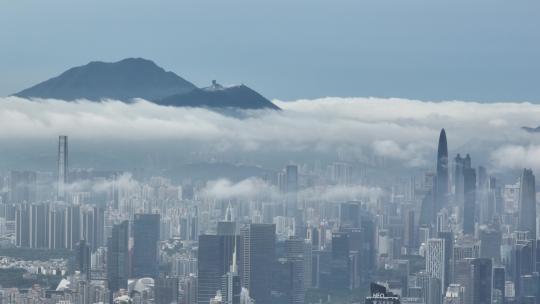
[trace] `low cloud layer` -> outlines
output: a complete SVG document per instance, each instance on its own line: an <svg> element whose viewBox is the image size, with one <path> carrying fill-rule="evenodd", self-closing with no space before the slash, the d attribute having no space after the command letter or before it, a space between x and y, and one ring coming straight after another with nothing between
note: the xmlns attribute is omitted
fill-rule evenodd
<svg viewBox="0 0 540 304"><path fill-rule="evenodd" d="M334 185L330 186L310 187L299 192L299 199L310 201L322 200L331 202L352 201L357 201L355 200L376 202L384 193L383 189L376 187L371 187L360 185Z"/></svg>
<svg viewBox="0 0 540 304"><path fill-rule="evenodd" d="M80 180L66 184L66 190L69 192L95 192L99 193L111 191L115 188L120 191L132 191L139 187L139 182L132 178L132 174L128 172L125 172L114 179L110 178L106 179L90 179Z"/></svg>
<svg viewBox="0 0 540 304"><path fill-rule="evenodd" d="M235 183L227 179L221 179L210 181L205 186L200 192L200 196L207 199L226 200L266 200L272 198L277 198L279 195L277 188L259 178L249 178L236 183Z"/></svg>
<svg viewBox="0 0 540 304"><path fill-rule="evenodd" d="M200 192L201 197L206 199L227 200L264 201L269 201L286 200L286 195L279 192L277 188L269 183L259 178L249 178L235 183L225 179L221 179L208 182ZM334 185L330 186L321 186L305 188L298 192L298 199L301 201L325 201L336 202L357 200L368 201L375 201L383 195L384 191L377 187L369 187L361 185Z"/></svg>
<svg viewBox="0 0 540 304"><path fill-rule="evenodd" d="M142 100L131 104L114 101L100 103L81 101L76 103L53 100L30 101L15 97L0 98L0 141L5 142L12 139L27 140L54 138L60 134L66 134L81 141L99 139L138 141L161 139L170 141L203 143L213 150L254 151L273 150L294 152L303 151L337 151L341 149L348 149L359 154L366 153L396 161L410 167L429 166L433 164L438 134L441 128L446 128L449 142L450 153L476 152L500 170L526 166L540 169L540 135L526 133L519 129L523 126L536 126L540 124L540 105L525 103L480 103L455 101L449 102L425 102L397 99L361 98L328 98L290 102L274 101L283 111L269 111L253 112L242 120L203 109L162 107Z"/></svg>

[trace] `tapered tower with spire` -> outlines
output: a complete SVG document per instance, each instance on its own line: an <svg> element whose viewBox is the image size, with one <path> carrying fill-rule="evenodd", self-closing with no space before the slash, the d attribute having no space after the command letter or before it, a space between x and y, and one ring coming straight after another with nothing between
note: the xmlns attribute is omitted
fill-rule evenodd
<svg viewBox="0 0 540 304"><path fill-rule="evenodd" d="M438 145L437 158L437 169L436 174L435 193L434 216L443 208L447 206L448 202L449 183L448 168L448 150L446 133L444 127L440 133Z"/></svg>
<svg viewBox="0 0 540 304"><path fill-rule="evenodd" d="M236 222L234 221L233 212L233 208L230 202L229 203L225 213L225 217L223 221L219 221L217 224L217 234L220 235L236 235Z"/></svg>

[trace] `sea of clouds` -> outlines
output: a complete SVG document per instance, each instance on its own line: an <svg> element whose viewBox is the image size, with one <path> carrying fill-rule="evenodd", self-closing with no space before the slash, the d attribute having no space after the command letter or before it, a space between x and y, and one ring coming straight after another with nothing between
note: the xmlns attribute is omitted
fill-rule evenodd
<svg viewBox="0 0 540 304"><path fill-rule="evenodd" d="M156 139L202 143L212 148L242 152L264 150L300 152L307 151L329 151L345 146L401 162L407 167L432 166L438 136L441 128L446 128L450 153L475 151L483 154L490 167L495 170L517 169L527 166L540 171L540 134L526 133L521 126L537 127L540 123L540 105L527 103L484 103L453 101L445 102L427 102L401 99L363 98L324 98L312 100L274 101L284 111L253 111L239 118L204 109L164 107L142 100L128 104L118 101L93 102L89 101L68 102L57 100L28 100L15 97L0 98L0 142L54 138L60 134L66 134L79 140L110 139L142 142Z"/></svg>

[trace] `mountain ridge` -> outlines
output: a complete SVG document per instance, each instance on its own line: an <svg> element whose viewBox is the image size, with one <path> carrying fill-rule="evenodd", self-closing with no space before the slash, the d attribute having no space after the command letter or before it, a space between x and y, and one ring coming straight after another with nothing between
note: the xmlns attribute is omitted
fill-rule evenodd
<svg viewBox="0 0 540 304"><path fill-rule="evenodd" d="M150 60L142 58L128 58L115 62L92 61L85 65L71 68L58 75L12 95L27 98L59 99L69 101L84 99L95 101L110 99L118 100L128 103L137 98L141 98L162 106L249 109L267 109L280 110L277 106L257 92L244 85L228 87L223 87L214 80L212 86L205 88L200 88L171 71L167 71Z"/></svg>
<svg viewBox="0 0 540 304"><path fill-rule="evenodd" d="M275 110L281 109L255 91L251 89L243 84L234 86L226 87L220 85L214 80L211 87L196 89L186 93L173 95L156 101L157 104L166 106L189 107L198 107L221 108L227 107L247 109L256 109L267 108Z"/></svg>

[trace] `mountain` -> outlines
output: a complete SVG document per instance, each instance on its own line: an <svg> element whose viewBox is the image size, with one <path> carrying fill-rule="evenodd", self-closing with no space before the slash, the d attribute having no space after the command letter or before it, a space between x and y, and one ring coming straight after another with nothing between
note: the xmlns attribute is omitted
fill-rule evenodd
<svg viewBox="0 0 540 304"><path fill-rule="evenodd" d="M86 65L72 68L57 76L15 94L16 96L28 98L52 98L70 101L78 99L87 99L97 101L105 99L115 99L127 102L134 98L141 98L149 100L156 100L172 95L184 93L196 89L195 85L185 80L172 72L168 72L151 61L140 58L129 58L114 63L98 62L91 62Z"/></svg>
<svg viewBox="0 0 540 304"><path fill-rule="evenodd" d="M525 127L521 127L521 129L527 132L532 133L540 133L540 126L536 127L531 127L523 126Z"/></svg>
<svg viewBox="0 0 540 304"><path fill-rule="evenodd" d="M59 99L69 101L84 99L99 101L106 99L113 99L128 102L135 98L141 98L165 106L190 107L201 107L217 109L224 111L251 109L270 109L279 110L279 108L270 101L258 93L244 85L224 87L214 81L211 87L199 88L172 72L168 72L151 61L140 58L129 58L114 63L98 62L91 62L86 65L72 68L58 76L40 83L13 95L26 98Z"/></svg>
<svg viewBox="0 0 540 304"><path fill-rule="evenodd" d="M254 109L268 109L279 110L280 108L264 97L255 91L244 85L226 87L219 85L215 80L210 87L200 89L196 89L189 92L170 96L156 101L157 104L166 106L189 107L227 108Z"/></svg>

